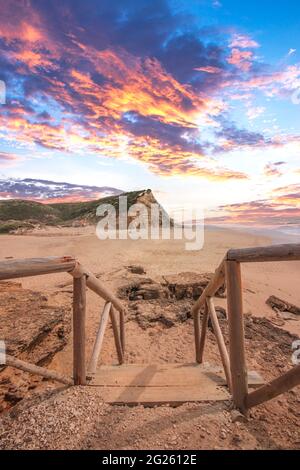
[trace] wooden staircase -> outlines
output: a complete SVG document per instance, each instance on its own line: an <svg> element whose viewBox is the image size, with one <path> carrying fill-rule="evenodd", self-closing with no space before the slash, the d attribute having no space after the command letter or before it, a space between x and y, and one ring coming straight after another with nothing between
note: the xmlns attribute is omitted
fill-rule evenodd
<svg viewBox="0 0 300 470"><path fill-rule="evenodd" d="M66 384L95 386L102 389L103 400L109 403L132 405L136 404L151 405L165 404L178 405L187 402L223 401L232 398L234 405L243 412L300 385L300 364L296 365L288 371L264 385L260 375L247 371L244 336L242 293L241 263L285 261L300 261L300 243L262 247L229 250L202 294L191 309L194 325L196 364L124 364L125 354L125 309L121 302L90 272L86 269L72 256L60 257L0 261L0 280L10 279L64 272L68 272L73 278L73 377L65 377L44 367L40 367L12 357L6 353L4 364ZM87 373L85 339L86 288L91 290L106 301L99 326ZM104 335L109 319L111 321L119 364L115 366L97 366L103 342ZM228 352L215 310L213 298L218 289L225 284L227 289ZM223 367L219 369L203 362L203 356L209 317L212 324ZM204 312L200 318L200 309Z"/></svg>

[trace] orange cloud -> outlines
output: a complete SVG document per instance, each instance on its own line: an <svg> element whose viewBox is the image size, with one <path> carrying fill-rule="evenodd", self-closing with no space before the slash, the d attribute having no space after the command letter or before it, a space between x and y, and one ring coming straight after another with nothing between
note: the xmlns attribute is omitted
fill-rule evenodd
<svg viewBox="0 0 300 470"><path fill-rule="evenodd" d="M144 116L152 116L163 122L195 128L200 115L218 115L224 108L224 104L219 100L197 94L192 90L191 86L181 84L163 69L162 65L155 59L148 58L143 60L133 56L122 50L115 51L111 50L98 51L92 48L79 44L85 55L91 62L98 73L110 80L113 84L108 84L101 87L94 84L88 75L73 71L72 76L74 80L71 85L85 95L88 104L89 99L98 97L98 100L93 102L100 115L109 115L117 119L125 112L134 111ZM101 110L97 105L97 101L101 102ZM190 103L188 108L185 103Z"/></svg>

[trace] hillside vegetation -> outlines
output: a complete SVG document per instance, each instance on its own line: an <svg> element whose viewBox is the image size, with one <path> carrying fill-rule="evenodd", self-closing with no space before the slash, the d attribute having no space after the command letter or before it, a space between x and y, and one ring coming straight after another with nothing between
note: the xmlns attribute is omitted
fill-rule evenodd
<svg viewBox="0 0 300 470"><path fill-rule="evenodd" d="M96 223L98 218L96 214L97 207L101 204L110 204L114 206L118 215L119 208L119 195L115 195L92 201L69 203L44 204L39 202L34 201L14 199L15 200L4 200L0 201L0 233L13 233L19 230L27 230L33 228L38 225L62 225L91 224ZM127 197L127 203L128 207L138 202L142 202L148 206L152 203L157 203L157 202L150 189L146 190L134 191L121 194ZM162 207L160 212L165 213Z"/></svg>

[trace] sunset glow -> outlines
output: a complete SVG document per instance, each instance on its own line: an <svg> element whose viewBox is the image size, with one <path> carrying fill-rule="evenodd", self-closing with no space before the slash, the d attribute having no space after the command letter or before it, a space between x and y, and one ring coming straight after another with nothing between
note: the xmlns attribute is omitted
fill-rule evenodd
<svg viewBox="0 0 300 470"><path fill-rule="evenodd" d="M151 187L163 204L202 206L212 223L300 223L300 187L299 183L300 151L300 105L295 97L300 87L300 6L298 1L290 1L289 13L281 0L269 8L270 2L252 2L251 6L232 0L217 2L207 0L179 2L174 0L132 1L74 1L0 0L0 79L6 84L7 94L5 104L0 105L0 178L39 178L93 186L110 186L127 190ZM258 7L263 18L270 17L263 28L257 14ZM281 25L284 21L289 24L289 31L283 34ZM77 194L62 198L67 201L75 201Z"/></svg>

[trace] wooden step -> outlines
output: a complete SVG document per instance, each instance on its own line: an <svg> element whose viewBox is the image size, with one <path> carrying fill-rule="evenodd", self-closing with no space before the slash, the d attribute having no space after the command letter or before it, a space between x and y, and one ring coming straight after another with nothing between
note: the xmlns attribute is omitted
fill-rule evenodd
<svg viewBox="0 0 300 470"><path fill-rule="evenodd" d="M102 365L89 382L90 386L100 387L103 400L107 403L133 405L140 404L151 406L162 404L179 405L186 402L222 401L230 399L230 395L228 391L222 369L208 364L196 364L128 364L109 366ZM250 372L249 377L249 387L263 384L261 377L256 373Z"/></svg>

